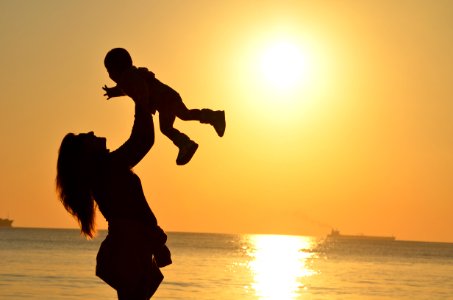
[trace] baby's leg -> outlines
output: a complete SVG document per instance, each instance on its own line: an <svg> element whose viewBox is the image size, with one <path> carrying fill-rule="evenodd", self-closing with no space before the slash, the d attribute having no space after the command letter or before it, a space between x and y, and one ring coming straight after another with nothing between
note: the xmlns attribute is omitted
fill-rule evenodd
<svg viewBox="0 0 453 300"><path fill-rule="evenodd" d="M173 103L172 108L172 112L180 119L186 121L195 120L200 121L202 118L202 113L200 109L188 109L182 101L182 99L178 99Z"/></svg>
<svg viewBox="0 0 453 300"><path fill-rule="evenodd" d="M189 162L192 157L195 153L198 147L198 144L191 140L188 136L174 128L173 125L175 120L175 116L166 112L159 112L159 120L160 128L161 132L169 138L179 149L178 157L176 161L178 165L183 165Z"/></svg>
<svg viewBox="0 0 453 300"><path fill-rule="evenodd" d="M226 124L225 121L225 115L224 111L215 111L208 109L188 109L182 101L183 100L179 99L181 101L175 101L172 106L174 114L180 119L185 121L192 120L196 120L202 123L209 124L213 126L219 136L223 136L225 129Z"/></svg>
<svg viewBox="0 0 453 300"><path fill-rule="evenodd" d="M161 132L173 141L182 133L178 131L178 130L173 127L175 119L174 115L163 112L159 112L159 123Z"/></svg>

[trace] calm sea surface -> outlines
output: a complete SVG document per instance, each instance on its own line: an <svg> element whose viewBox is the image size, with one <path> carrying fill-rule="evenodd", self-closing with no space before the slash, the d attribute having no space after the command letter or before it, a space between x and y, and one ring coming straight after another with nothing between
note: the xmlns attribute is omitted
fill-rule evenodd
<svg viewBox="0 0 453 300"><path fill-rule="evenodd" d="M174 265L162 269L165 279L153 299L229 299L273 299L277 300L304 299L453 299L453 244L398 241L389 242L367 241L352 241L334 242L312 237L267 235L239 235L184 233L169 233L168 245L172 251ZM96 253L106 233L101 230L94 241L86 241L80 236L78 230L12 228L14 229L0 229L0 299L116 299L116 293L94 275Z"/></svg>

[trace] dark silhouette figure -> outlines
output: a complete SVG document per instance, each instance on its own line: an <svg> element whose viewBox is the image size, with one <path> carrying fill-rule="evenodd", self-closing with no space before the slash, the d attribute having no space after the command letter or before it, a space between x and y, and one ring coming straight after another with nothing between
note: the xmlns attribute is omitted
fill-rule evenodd
<svg viewBox="0 0 453 300"><path fill-rule="evenodd" d="M128 51L122 48L116 48L109 51L105 58L104 63L110 77L117 85L113 87L104 86L105 94L103 94L109 98L127 95L135 101L139 99L143 99L148 102L149 111L154 115L157 110L159 114L160 131L169 138L180 149L176 161L179 166L188 163L198 148L198 144L193 141L186 135L173 127L176 116L182 120L195 120L212 125L220 137L223 137L226 125L224 111L215 111L208 109L188 109L183 102L181 97L175 90L159 81L152 72L145 68L138 68L133 65L132 59Z"/></svg>
<svg viewBox="0 0 453 300"><path fill-rule="evenodd" d="M151 114L143 103L136 101L135 106L135 118L130 138L121 146L111 153L106 147L106 139L95 136L93 132L77 134L70 133L65 136L61 144L58 158L56 184L59 197L66 210L78 220L82 233L88 237L93 237L95 230L94 224L96 205L108 222L108 235L102 243L97 256L96 274L117 291L119 300L141 300L150 299L164 278L159 268L171 263L170 253L166 245L167 236L160 227L144 196L140 179L132 170L148 152L154 143L154 127Z"/></svg>

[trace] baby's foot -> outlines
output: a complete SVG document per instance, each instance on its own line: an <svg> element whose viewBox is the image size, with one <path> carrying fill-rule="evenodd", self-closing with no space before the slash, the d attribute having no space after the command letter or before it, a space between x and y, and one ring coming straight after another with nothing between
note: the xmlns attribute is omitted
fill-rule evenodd
<svg viewBox="0 0 453 300"><path fill-rule="evenodd" d="M214 112L213 113L213 117L211 123L214 128L219 136L222 137L224 134L226 126L225 113L224 111L216 111Z"/></svg>
<svg viewBox="0 0 453 300"><path fill-rule="evenodd" d="M178 156L176 160L177 165L184 165L188 163L191 159L195 153L198 147L198 144L191 140L188 140L184 145L179 148L179 151Z"/></svg>

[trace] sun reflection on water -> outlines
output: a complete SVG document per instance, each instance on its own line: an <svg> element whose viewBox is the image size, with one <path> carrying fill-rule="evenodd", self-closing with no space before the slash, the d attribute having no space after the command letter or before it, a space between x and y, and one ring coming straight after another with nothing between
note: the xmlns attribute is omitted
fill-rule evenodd
<svg viewBox="0 0 453 300"><path fill-rule="evenodd" d="M253 275L254 280L252 287L257 295L258 299L263 299L288 300L295 299L300 295L301 289L305 288L302 278L314 275L316 272L310 268L308 261L313 255L312 250L314 246L313 238L298 236L270 235L253 235L248 237L251 245L248 253L251 258L249 267Z"/></svg>

